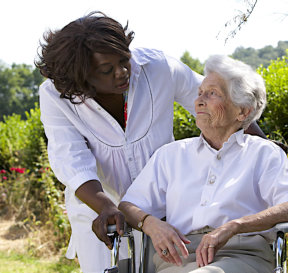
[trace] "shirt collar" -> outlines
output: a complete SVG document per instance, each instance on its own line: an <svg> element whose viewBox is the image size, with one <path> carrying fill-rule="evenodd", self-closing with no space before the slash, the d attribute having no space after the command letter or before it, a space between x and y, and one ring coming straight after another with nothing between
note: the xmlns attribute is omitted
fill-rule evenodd
<svg viewBox="0 0 288 273"><path fill-rule="evenodd" d="M226 149L226 147L230 146L234 143L237 143L239 146L244 147L245 143L244 142L244 129L241 129L231 135L227 141L227 142L224 143L222 148L220 150ZM198 142L197 149L198 150L205 145L210 149L212 149L214 150L210 145L205 139L203 136L202 132L201 134Z"/></svg>

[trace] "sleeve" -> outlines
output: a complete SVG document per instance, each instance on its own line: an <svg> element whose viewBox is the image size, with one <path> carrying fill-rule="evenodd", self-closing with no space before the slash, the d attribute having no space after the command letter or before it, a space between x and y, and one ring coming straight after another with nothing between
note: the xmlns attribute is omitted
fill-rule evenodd
<svg viewBox="0 0 288 273"><path fill-rule="evenodd" d="M150 214L161 219L166 215L166 193L168 185L167 178L165 174L165 169L164 162L161 158L161 148L156 151L133 183L128 189L126 193L121 201L126 201L134 204L141 209Z"/></svg>
<svg viewBox="0 0 288 273"><path fill-rule="evenodd" d="M170 68L173 86L175 93L175 101L181 105L193 115L196 116L194 102L198 95L198 89L204 77L201 75L195 72L186 65L180 61L168 56L166 56L167 61Z"/></svg>
<svg viewBox="0 0 288 273"><path fill-rule="evenodd" d="M265 160L260 172L261 172L259 182L259 187L260 193L263 199L267 202L269 206L273 206L288 201L288 162L287 155L278 147L274 143L269 143L269 146L273 149L269 149L269 153L267 152L265 157L264 154Z"/></svg>
<svg viewBox="0 0 288 273"><path fill-rule="evenodd" d="M68 117L69 109L68 105L61 100L57 91L57 99L53 98L53 90L50 90L55 86L52 84L45 84L46 82L39 88L40 104L41 118L48 141L48 154L50 165L58 180L66 186L68 186L75 192L79 186L90 180L99 180L97 174L96 161L95 157L89 148L83 135L82 136Z"/></svg>

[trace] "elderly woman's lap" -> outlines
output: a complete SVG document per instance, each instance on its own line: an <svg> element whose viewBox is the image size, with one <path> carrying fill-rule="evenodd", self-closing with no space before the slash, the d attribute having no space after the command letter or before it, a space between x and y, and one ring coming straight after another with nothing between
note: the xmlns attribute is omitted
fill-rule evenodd
<svg viewBox="0 0 288 273"><path fill-rule="evenodd" d="M270 273L273 272L273 253L267 241L261 235L251 236L235 236L229 240L229 242L220 250L217 253L213 263L201 268L197 268L195 250L203 235L191 235L187 237L192 241L187 247L190 254L188 259L182 259L184 264L180 267L167 263L160 259L157 253L154 257L154 261L157 269L157 273L187 273L191 272L196 273Z"/></svg>

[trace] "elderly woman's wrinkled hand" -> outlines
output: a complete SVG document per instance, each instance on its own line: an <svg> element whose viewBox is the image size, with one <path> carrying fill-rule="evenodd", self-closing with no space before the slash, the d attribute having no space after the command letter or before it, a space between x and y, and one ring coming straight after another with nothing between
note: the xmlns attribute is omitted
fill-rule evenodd
<svg viewBox="0 0 288 273"><path fill-rule="evenodd" d="M116 224L117 231L119 235L123 235L124 231L124 226L125 218L123 214L115 207L116 208L111 208L103 210L99 215L93 222L92 225L92 229L93 231L99 239L99 240L103 241L110 250L113 248L111 240L107 234L107 226L110 225Z"/></svg>
<svg viewBox="0 0 288 273"><path fill-rule="evenodd" d="M151 237L154 247L160 257L166 262L172 263L177 265L181 265L182 261L179 254L176 249L175 246L179 249L183 257L187 258L189 254L185 244L189 244L190 242L184 235L171 225L152 216L147 218L143 227L144 232Z"/></svg>
<svg viewBox="0 0 288 273"><path fill-rule="evenodd" d="M231 223L227 223L222 226L203 236L201 241L196 250L196 262L198 266L198 267L202 267L212 262L218 250L223 247L232 236L235 235L235 231L233 231L232 225L229 224Z"/></svg>

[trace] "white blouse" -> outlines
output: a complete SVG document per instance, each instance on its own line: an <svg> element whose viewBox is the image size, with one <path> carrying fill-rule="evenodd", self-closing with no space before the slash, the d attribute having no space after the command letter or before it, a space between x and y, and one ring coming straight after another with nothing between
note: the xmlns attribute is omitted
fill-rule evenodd
<svg viewBox="0 0 288 273"><path fill-rule="evenodd" d="M286 154L277 146L270 141L258 137L245 134L241 130L232 135L219 151L212 149L202 136L178 141L165 145L156 152L121 200L131 202L145 211L159 218L166 216L166 220L184 234L208 226L216 228L230 220L257 213L269 207L288 201L288 160Z"/></svg>
<svg viewBox="0 0 288 273"><path fill-rule="evenodd" d="M160 51L144 49L133 49L131 63L132 68L128 97L128 118L125 132L113 117L93 99L88 99L82 104L72 104L69 100L59 98L60 94L55 88L51 80L47 80L40 86L40 101L41 117L48 140L48 152L50 164L56 176L66 187L66 206L73 232L80 232L79 215L86 215L91 229L91 223L97 216L95 212L75 197L75 190L88 180L100 180L104 190L114 196L116 201L121 198L157 148L174 140L173 135L173 104L176 100L194 115L194 101L198 93L198 89L203 77L195 73L187 66L175 59L166 56Z"/></svg>

